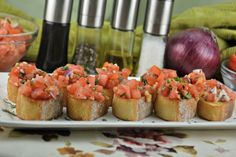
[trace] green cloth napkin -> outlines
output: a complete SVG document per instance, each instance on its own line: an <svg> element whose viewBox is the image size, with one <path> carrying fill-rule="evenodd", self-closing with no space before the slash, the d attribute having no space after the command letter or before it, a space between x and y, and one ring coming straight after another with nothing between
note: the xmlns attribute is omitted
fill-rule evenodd
<svg viewBox="0 0 236 157"><path fill-rule="evenodd" d="M229 3L222 3L210 6L196 7L191 8L172 18L171 26L171 30L170 33L173 34L177 32L188 28L197 27L207 27L215 33L221 53L221 60L228 58L231 54L235 54L236 52L236 19L235 21L236 15L236 2L231 2Z"/></svg>

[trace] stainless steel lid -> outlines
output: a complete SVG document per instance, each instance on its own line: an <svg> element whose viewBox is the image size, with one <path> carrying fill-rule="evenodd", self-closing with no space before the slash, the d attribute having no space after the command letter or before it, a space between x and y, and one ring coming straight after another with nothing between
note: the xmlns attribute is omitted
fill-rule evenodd
<svg viewBox="0 0 236 157"><path fill-rule="evenodd" d="M172 14L174 0L148 0L147 5L146 11L144 28L144 32L155 35L167 35L169 31L170 21Z"/></svg>
<svg viewBox="0 0 236 157"><path fill-rule="evenodd" d="M106 6L106 0L80 0L78 14L78 24L83 26L90 27L94 27L99 28L103 26L105 12Z"/></svg>
<svg viewBox="0 0 236 157"><path fill-rule="evenodd" d="M59 23L69 23L71 18L71 14L72 10L73 0L46 0L44 14L44 19L47 21Z"/></svg>
<svg viewBox="0 0 236 157"><path fill-rule="evenodd" d="M134 30L136 26L138 14L138 12L140 0L115 0L114 3L113 10L113 14L111 24L112 28L123 30Z"/></svg>

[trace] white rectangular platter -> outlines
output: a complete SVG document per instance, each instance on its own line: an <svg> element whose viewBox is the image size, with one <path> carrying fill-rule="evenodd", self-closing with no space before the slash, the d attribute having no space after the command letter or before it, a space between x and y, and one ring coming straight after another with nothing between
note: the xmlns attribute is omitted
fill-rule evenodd
<svg viewBox="0 0 236 157"><path fill-rule="evenodd" d="M63 115L59 118L54 120L48 121L34 121L22 120L13 115L8 113L3 110L9 108L9 104L4 101L7 95L7 83L8 73L0 73L0 126L10 127L15 128L60 128L83 129L95 129L118 128L153 128L157 129L164 128L192 129L236 129L236 114L235 110L232 117L223 122L212 122L201 119L197 117L189 121L185 122L170 122L162 120L152 115L141 121L134 122L124 121L118 119L112 115L111 108L108 113L108 114L96 120L92 121L73 121L66 117L66 112L64 111Z"/></svg>

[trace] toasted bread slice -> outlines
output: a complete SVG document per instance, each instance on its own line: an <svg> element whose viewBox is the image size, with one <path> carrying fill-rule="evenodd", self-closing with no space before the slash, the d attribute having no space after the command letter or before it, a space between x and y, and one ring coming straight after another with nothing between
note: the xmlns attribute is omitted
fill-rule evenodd
<svg viewBox="0 0 236 157"><path fill-rule="evenodd" d="M67 112L67 114L71 119L76 120L83 120L88 121L96 119L104 115L108 112L108 106L104 103L106 102L101 102L89 100L84 100L78 99L74 97L69 94L68 95Z"/></svg>
<svg viewBox="0 0 236 157"><path fill-rule="evenodd" d="M145 101L145 97L143 97L139 99L129 99L121 98L115 95L114 94L112 106L112 111L113 115L120 119L125 120L132 121L136 121L141 120L148 116L152 113L152 105L151 100L147 102Z"/></svg>
<svg viewBox="0 0 236 157"><path fill-rule="evenodd" d="M62 108L59 97L55 99L52 98L48 100L36 100L29 97L25 96L19 92L18 93L16 105L16 114L20 119L29 120L48 120L53 119L59 117L62 113Z"/></svg>
<svg viewBox="0 0 236 157"><path fill-rule="evenodd" d="M200 99L200 101L198 103L197 110L197 114L202 118L211 121L223 121L231 117L233 113L235 101L233 100L226 102L210 102L203 100L205 99Z"/></svg>
<svg viewBox="0 0 236 157"><path fill-rule="evenodd" d="M61 89L60 87L61 97L61 102L63 107L67 107L67 96L68 92L67 91L67 87L62 87Z"/></svg>
<svg viewBox="0 0 236 157"><path fill-rule="evenodd" d="M186 121L194 117L196 112L197 104L197 100L193 99L194 98L189 99L177 100L172 100L167 97L165 97L160 94L158 94L154 106L155 113L159 118L170 121Z"/></svg>
<svg viewBox="0 0 236 157"><path fill-rule="evenodd" d="M8 95L8 99L14 103L16 103L18 91L19 87L13 84L10 80L10 78L8 78L7 91Z"/></svg>
<svg viewBox="0 0 236 157"><path fill-rule="evenodd" d="M112 106L112 101L114 93L112 89L103 89L103 93L105 97L105 104L109 106L109 107Z"/></svg>

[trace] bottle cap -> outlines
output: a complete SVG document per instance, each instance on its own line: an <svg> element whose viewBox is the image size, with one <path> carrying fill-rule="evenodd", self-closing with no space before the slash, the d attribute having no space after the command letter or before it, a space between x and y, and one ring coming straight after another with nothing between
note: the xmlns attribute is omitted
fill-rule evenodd
<svg viewBox="0 0 236 157"><path fill-rule="evenodd" d="M113 10L113 14L111 24L112 28L122 30L134 30L136 26L138 14L138 12L140 0L115 0L114 3Z"/></svg>
<svg viewBox="0 0 236 157"><path fill-rule="evenodd" d="M80 0L78 14L78 19L77 21L79 25L88 27L99 28L103 26L105 12L106 6L106 0Z"/></svg>
<svg viewBox="0 0 236 157"><path fill-rule="evenodd" d="M70 23L71 15L72 10L73 0L46 0L44 14L44 18L46 21L60 23Z"/></svg>
<svg viewBox="0 0 236 157"><path fill-rule="evenodd" d="M146 10L144 29L144 32L147 33L155 35L167 35L169 31L170 21L172 14L174 0L148 0Z"/></svg>

